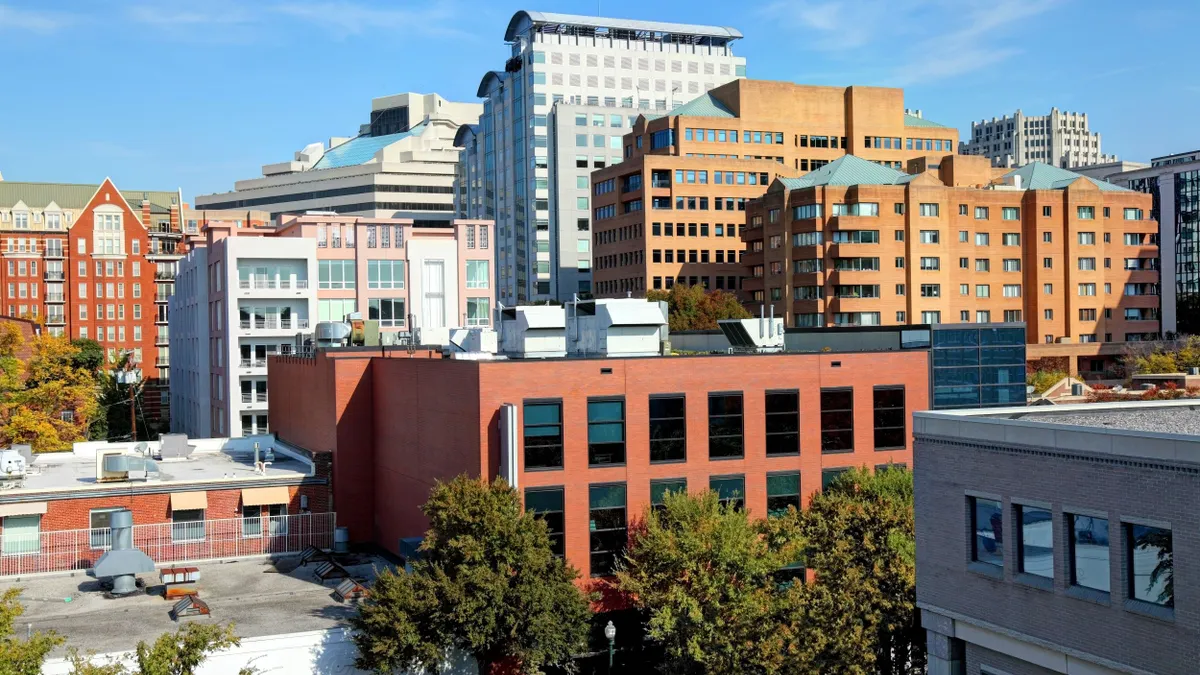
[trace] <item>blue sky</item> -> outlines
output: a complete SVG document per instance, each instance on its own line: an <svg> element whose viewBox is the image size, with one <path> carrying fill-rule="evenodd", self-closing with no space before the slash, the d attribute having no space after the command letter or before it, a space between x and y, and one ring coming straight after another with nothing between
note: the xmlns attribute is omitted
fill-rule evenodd
<svg viewBox="0 0 1200 675"><path fill-rule="evenodd" d="M117 1L0 0L0 55L7 95L0 107L0 172L9 180L96 182L109 175L124 189L183 189L185 196L232 189L233 181L258 176L262 164L283 161L307 143L353 133L367 119L371 97L406 91L435 92L452 99L472 100L483 72L501 67L507 55L502 32L518 8L595 15L595 1L543 0L533 5L502 0L429 0L425 2L354 0L201 0ZM603 0L601 11L607 16L734 26L745 34L734 50L747 58L750 77L815 84L900 86L906 88L906 102L934 120L966 130L971 120L1021 109L1033 115L1052 107L1089 112L1092 128L1103 133L1103 150L1134 160L1200 148L1200 72L1191 49L1200 6L1190 0L1133 3L1102 0L748 0L740 2L701 0Z"/></svg>

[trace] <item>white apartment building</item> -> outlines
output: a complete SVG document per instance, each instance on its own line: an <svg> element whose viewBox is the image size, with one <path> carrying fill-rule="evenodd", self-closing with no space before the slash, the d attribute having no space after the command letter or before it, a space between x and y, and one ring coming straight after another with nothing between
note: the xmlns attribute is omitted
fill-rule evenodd
<svg viewBox="0 0 1200 675"><path fill-rule="evenodd" d="M179 382L172 381L171 400L179 407L172 416L172 430L194 437L228 436L237 437L268 433L267 357L291 352L298 332L308 332L317 311L317 292L313 280L318 278L317 242L313 238L297 237L254 236L243 231L237 236L210 236L207 243L199 243L180 261L176 293L171 300L171 326L182 338L171 343L171 360L178 365L182 375Z"/></svg>
<svg viewBox="0 0 1200 675"><path fill-rule="evenodd" d="M547 299L568 300L576 292L591 292L591 237L590 172L622 160L622 138L639 112L665 112L735 78L745 77L745 58L733 56L732 43L743 35L731 28L519 11L512 18L504 36L512 51L503 68L484 75L477 93L484 101L478 127L459 134L465 160L480 178L472 181L464 168L460 217L497 221L497 299L506 304Z"/></svg>
<svg viewBox="0 0 1200 675"><path fill-rule="evenodd" d="M232 192L197 196L197 209L255 209L267 211L273 219L284 213L299 213L315 210L370 217L411 218L417 225L444 225L455 216L454 182L458 151L453 142L460 125L476 123L482 110L482 104L451 102L436 94L406 93L373 99L370 122L361 126L356 137L333 137L326 143L312 143L294 154L293 160L262 166L262 177L237 181Z"/></svg>
<svg viewBox="0 0 1200 675"><path fill-rule="evenodd" d="M1048 115L1036 116L1025 115L1019 108L1014 114L973 123L969 139L960 143L960 154L982 155L991 159L994 166L1003 167L1021 166L1034 161L1043 162L1061 168L1071 169L1092 164L1118 161L1116 155L1104 155L1101 149L1101 134L1089 131L1087 114L1060 110L1053 107Z"/></svg>

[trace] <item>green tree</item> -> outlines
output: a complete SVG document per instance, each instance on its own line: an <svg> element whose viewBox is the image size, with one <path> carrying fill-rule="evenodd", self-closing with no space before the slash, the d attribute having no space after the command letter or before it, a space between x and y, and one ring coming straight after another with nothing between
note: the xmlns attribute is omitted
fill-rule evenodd
<svg viewBox="0 0 1200 675"><path fill-rule="evenodd" d="M907 675L925 672L924 638L915 610L915 552L912 475L907 470L893 469L872 473L864 469L844 473L830 488L814 495L801 520L801 533L808 546L806 564L815 574L814 580L789 598L795 611L787 613L791 632L797 636L795 658L789 672L812 674L836 672L852 675Z"/></svg>
<svg viewBox="0 0 1200 675"><path fill-rule="evenodd" d="M9 588L0 595L0 675L41 675L42 665L49 652L62 643L64 639L52 631L47 633L39 632L34 633L25 640L18 639L14 633L16 621L25 611L18 598L21 592L20 588Z"/></svg>
<svg viewBox="0 0 1200 675"><path fill-rule="evenodd" d="M774 574L800 556L800 545L794 509L785 518L752 522L744 510L721 504L716 493L709 491L700 494L668 493L660 510L647 510L642 523L632 531L627 556L617 572L618 586L647 616L646 634L664 647L666 673L771 673L782 672L788 635L779 629L777 604L785 593L775 581Z"/></svg>
<svg viewBox="0 0 1200 675"><path fill-rule="evenodd" d="M78 338L70 342L78 351L74 361L75 367L83 369L89 372L98 372L105 364L105 354L104 349L97 341L86 338Z"/></svg>
<svg viewBox="0 0 1200 675"><path fill-rule="evenodd" d="M195 623L181 625L175 632L164 633L152 643L140 641L134 651L135 670L131 670L118 660L99 661L94 654L81 654L72 648L68 655L73 675L193 675L211 654L240 644L240 639L236 634L232 623L227 625ZM248 666L239 670L239 675L253 675L258 671Z"/></svg>
<svg viewBox="0 0 1200 675"><path fill-rule="evenodd" d="M358 614L351 619L358 653L356 666L379 674L407 668L438 673L454 649L471 654L479 664L480 673L487 674L497 663L512 663L526 673L538 673L543 666L568 666L572 656L585 648L590 610L587 599L573 584L579 573L552 554L545 524L523 509L519 494L502 480L490 483L462 475L449 482L436 484L422 509L431 524L421 548L421 558L412 563L412 572L383 572L377 578L370 598L360 605Z"/></svg>
<svg viewBox="0 0 1200 675"><path fill-rule="evenodd" d="M64 338L43 334L34 338L30 344L32 354L21 366L20 378L3 377L3 386L0 390L0 443L29 443L36 452L57 451L69 447L71 443L86 439L90 421L98 411L95 374L74 366L79 350ZM0 347L0 368L4 362L3 351Z"/></svg>
<svg viewBox="0 0 1200 675"><path fill-rule="evenodd" d="M706 292L702 286L689 286L678 283L669 290L652 290L647 292L647 299L654 301L666 301L668 305L668 314L670 331L705 330L717 329L717 320L751 318L749 314L733 294L720 290Z"/></svg>
<svg viewBox="0 0 1200 675"><path fill-rule="evenodd" d="M1066 371L1054 370L1032 370L1027 375L1027 384L1034 387L1034 393L1040 395L1069 375Z"/></svg>

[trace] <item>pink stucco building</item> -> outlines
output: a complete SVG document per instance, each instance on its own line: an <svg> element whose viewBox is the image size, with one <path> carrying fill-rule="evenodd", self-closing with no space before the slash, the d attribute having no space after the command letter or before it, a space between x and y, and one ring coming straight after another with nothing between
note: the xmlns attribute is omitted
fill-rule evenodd
<svg viewBox="0 0 1200 675"><path fill-rule="evenodd" d="M341 321L356 311L366 319L378 321L381 333L419 332L423 344L445 344L448 328L491 326L494 305L493 226L491 221L455 220L445 227L414 227L412 220L309 213L281 216L277 228L239 228L227 223L211 223L181 259L176 294L172 299L171 329L179 331L180 341L172 341L171 358L180 377L172 387L173 430L197 437L261 434L268 432L266 360L270 355L291 353L297 333L309 332L318 321Z"/></svg>

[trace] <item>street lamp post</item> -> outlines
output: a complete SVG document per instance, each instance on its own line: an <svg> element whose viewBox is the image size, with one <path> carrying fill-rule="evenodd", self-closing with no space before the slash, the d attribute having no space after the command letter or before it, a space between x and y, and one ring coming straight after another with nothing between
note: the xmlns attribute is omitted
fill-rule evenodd
<svg viewBox="0 0 1200 675"><path fill-rule="evenodd" d="M609 645L609 657L608 670L611 675L614 655L614 648L616 629L612 621L610 619L604 629L604 634L608 641Z"/></svg>

